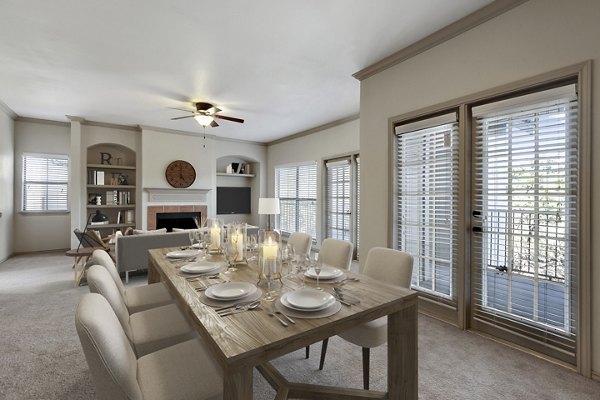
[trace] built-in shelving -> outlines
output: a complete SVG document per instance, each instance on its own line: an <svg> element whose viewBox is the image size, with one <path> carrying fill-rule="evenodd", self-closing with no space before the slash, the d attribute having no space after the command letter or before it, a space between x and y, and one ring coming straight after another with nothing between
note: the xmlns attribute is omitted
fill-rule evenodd
<svg viewBox="0 0 600 400"><path fill-rule="evenodd" d="M102 144L89 147L87 151L87 202L86 209L88 213L93 210L99 210L108 217L108 224L90 225L88 229L113 231L130 227L135 227L136 209L136 156L134 151L121 145L113 144ZM99 200L102 204L95 204ZM118 184L120 181L127 184Z"/></svg>
<svg viewBox="0 0 600 400"><path fill-rule="evenodd" d="M233 173L217 172L217 176L237 177L242 177L253 178L256 176L253 174L249 174Z"/></svg>

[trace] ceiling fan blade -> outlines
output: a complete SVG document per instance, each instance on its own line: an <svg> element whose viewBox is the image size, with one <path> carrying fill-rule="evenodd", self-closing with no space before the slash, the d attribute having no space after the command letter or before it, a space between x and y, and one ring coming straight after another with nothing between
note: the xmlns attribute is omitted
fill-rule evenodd
<svg viewBox="0 0 600 400"><path fill-rule="evenodd" d="M236 118L217 114L212 116L215 118L216 118L230 121L240 123L244 123L244 120L239 118Z"/></svg>
<svg viewBox="0 0 600 400"><path fill-rule="evenodd" d="M213 120L210 124L211 127L217 127L220 125L215 121Z"/></svg>
<svg viewBox="0 0 600 400"><path fill-rule="evenodd" d="M192 113L196 112L194 110L179 108L173 107L169 107L167 108L171 109L187 112Z"/></svg>
<svg viewBox="0 0 600 400"><path fill-rule="evenodd" d="M171 120L177 120L187 118L193 117L196 115L188 115L190 116L186 116L171 118Z"/></svg>
<svg viewBox="0 0 600 400"><path fill-rule="evenodd" d="M213 114L215 114L221 111L222 111L222 110L215 106L214 106L207 110L208 113L212 115Z"/></svg>

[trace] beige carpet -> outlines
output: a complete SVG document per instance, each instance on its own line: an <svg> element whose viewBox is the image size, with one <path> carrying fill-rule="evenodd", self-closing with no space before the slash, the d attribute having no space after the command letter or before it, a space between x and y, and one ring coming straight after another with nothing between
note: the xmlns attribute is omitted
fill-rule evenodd
<svg viewBox="0 0 600 400"><path fill-rule="evenodd" d="M93 399L93 386L74 326L73 313L78 300L88 287L72 288L71 260L59 253L14 257L0 265L0 399ZM465 332L422 315L419 320L419 399L600 399L600 383L589 380L563 368L507 347L472 333ZM317 369L320 344L312 346L312 357L305 361L303 350L294 352L273 362L289 380L334 385L341 382L359 388L362 384L360 349L337 338L331 338L324 372ZM372 367L371 380L373 389L384 390L386 379L386 348L383 346L372 351ZM255 399L273 399L274 393L259 374L255 372ZM137 276L131 284L143 284L146 276Z"/></svg>

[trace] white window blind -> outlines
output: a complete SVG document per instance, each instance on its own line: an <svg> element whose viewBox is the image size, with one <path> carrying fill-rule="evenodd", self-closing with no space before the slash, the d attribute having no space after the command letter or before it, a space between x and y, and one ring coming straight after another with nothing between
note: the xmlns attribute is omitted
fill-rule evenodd
<svg viewBox="0 0 600 400"><path fill-rule="evenodd" d="M579 161L578 156L578 106L574 84L569 86L541 92L475 108L473 112L475 118L473 212L475 231L473 238L475 272L472 279L474 317L503 329L510 329L548 345L575 354L577 280L577 230L578 210L577 206Z"/></svg>
<svg viewBox="0 0 600 400"><path fill-rule="evenodd" d="M352 242L356 251L358 250L359 208L359 177L360 171L359 156L356 154L325 161L326 178L325 191L325 213L326 237L333 238Z"/></svg>
<svg viewBox="0 0 600 400"><path fill-rule="evenodd" d="M275 167L275 196L280 199L280 214L277 219L278 227L283 233L304 232L316 238L316 230L317 172L316 163L313 163L300 165Z"/></svg>
<svg viewBox="0 0 600 400"><path fill-rule="evenodd" d="M396 248L413 255L414 261L412 285L416 289L451 302L456 302L456 278L458 219L458 161L459 151L457 113L453 113L404 125L399 125L395 127L396 137L395 232Z"/></svg>
<svg viewBox="0 0 600 400"><path fill-rule="evenodd" d="M69 172L68 165L69 163L67 155L57 155L35 154L27 153L23 155L23 188L22 211L68 211L68 186Z"/></svg>
<svg viewBox="0 0 600 400"><path fill-rule="evenodd" d="M326 214L327 237L342 240L352 241L351 232L352 203L351 182L351 159L349 157L340 160L330 161L326 162L327 179L326 190Z"/></svg>

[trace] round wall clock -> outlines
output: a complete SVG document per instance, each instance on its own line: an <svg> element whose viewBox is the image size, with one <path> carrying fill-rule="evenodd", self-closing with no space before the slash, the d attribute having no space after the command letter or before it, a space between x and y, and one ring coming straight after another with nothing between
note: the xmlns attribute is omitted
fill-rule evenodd
<svg viewBox="0 0 600 400"><path fill-rule="evenodd" d="M196 173L194 167L189 163L185 161L181 160L177 160L170 163L167 167L165 173L166 178L168 183L172 186L176 188L186 188L192 185L196 178Z"/></svg>

